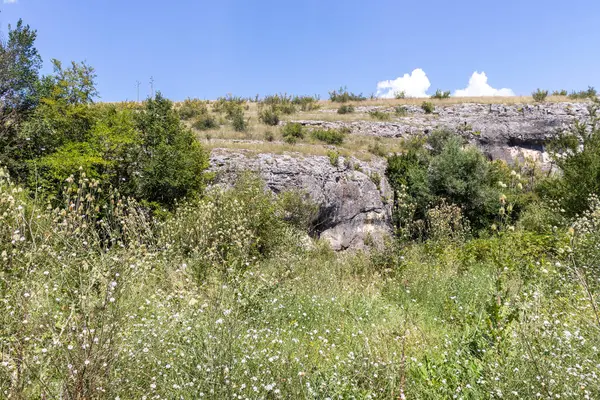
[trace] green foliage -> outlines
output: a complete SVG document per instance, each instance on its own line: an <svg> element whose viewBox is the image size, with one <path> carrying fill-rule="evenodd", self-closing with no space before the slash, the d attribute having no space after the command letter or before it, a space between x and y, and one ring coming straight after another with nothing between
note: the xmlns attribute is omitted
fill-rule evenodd
<svg viewBox="0 0 600 400"><path fill-rule="evenodd" d="M555 90L552 92L552 96L567 96L568 94L567 90L563 89L561 90Z"/></svg>
<svg viewBox="0 0 600 400"><path fill-rule="evenodd" d="M404 117L408 116L408 109L404 106L397 106L394 108L394 112L397 117Z"/></svg>
<svg viewBox="0 0 600 400"><path fill-rule="evenodd" d="M389 152L387 150L378 140L374 143L369 145L368 150L371 153L377 156L382 157L387 157Z"/></svg>
<svg viewBox="0 0 600 400"><path fill-rule="evenodd" d="M243 132L247 130L248 123L247 122L241 109L238 109L231 117L231 119L232 125L235 131L239 132Z"/></svg>
<svg viewBox="0 0 600 400"><path fill-rule="evenodd" d="M296 113L297 109L294 100L295 100L292 96L285 94L277 94L275 95L266 96L261 102L261 106L264 105L268 106L274 112L278 114L290 115ZM300 100L298 97L297 102L300 103L303 101L308 104L307 100Z"/></svg>
<svg viewBox="0 0 600 400"><path fill-rule="evenodd" d="M546 90L542 90L538 88L536 91L532 92L532 96L535 102L541 102L545 101L548 95L548 91Z"/></svg>
<svg viewBox="0 0 600 400"><path fill-rule="evenodd" d="M305 134L303 126L299 123L287 123L282 129L282 135L285 142L292 144L296 143L298 139L303 139Z"/></svg>
<svg viewBox="0 0 600 400"><path fill-rule="evenodd" d="M340 114L347 114L352 113L355 111L355 107L351 105L343 104L337 109L337 113Z"/></svg>
<svg viewBox="0 0 600 400"><path fill-rule="evenodd" d="M179 106L177 110L179 115L182 120L186 120L195 119L201 116L209 115L209 111L207 106L208 102L197 99L192 99L188 98L182 102Z"/></svg>
<svg viewBox="0 0 600 400"><path fill-rule="evenodd" d="M330 163L332 166L337 167L339 164L340 155L338 151L334 150L328 150L327 153Z"/></svg>
<svg viewBox="0 0 600 400"><path fill-rule="evenodd" d="M148 201L172 207L177 200L191 195L200 191L204 183L204 176L203 172L208 166L208 156L192 133L182 125L172 103L159 93L155 98L147 100L143 111L136 115L136 124L141 133L142 144L141 148L143 156L140 161L140 173L134 177L137 197Z"/></svg>
<svg viewBox="0 0 600 400"><path fill-rule="evenodd" d="M330 101L334 102L345 103L351 101L363 101L367 99L362 94L356 94L348 91L346 87L339 87L341 88L338 90L329 91Z"/></svg>
<svg viewBox="0 0 600 400"><path fill-rule="evenodd" d="M544 195L560 202L562 208L566 210L567 215L571 217L581 213L588 207L588 199L590 195L600 195L600 128L598 112L599 103L596 99L589 109L589 122L575 122L573 126L551 142L548 147L554 162L561 172L557 178L544 182L539 189Z"/></svg>
<svg viewBox="0 0 600 400"><path fill-rule="evenodd" d="M418 221L426 221L427 210L444 200L459 207L471 226L477 230L489 227L494 223L501 207L501 194L498 183L501 179L508 180L507 174L494 164L488 162L480 151L472 147L465 147L461 138L454 136L450 131L440 131L432 134L427 140L430 150L425 150L423 138L408 144L407 152L389 157L386 175L394 191L406 194L401 201L408 201L412 204L409 215L401 218ZM405 220L399 221L395 225L407 224ZM396 202L396 208L407 206Z"/></svg>
<svg viewBox="0 0 600 400"><path fill-rule="evenodd" d="M426 114L430 114L434 112L435 108L434 104L431 102L424 101L421 105L421 107L424 111Z"/></svg>
<svg viewBox="0 0 600 400"><path fill-rule="evenodd" d="M572 92L567 96L571 99L593 99L597 97L597 91L594 87L590 86L589 86L587 90L582 90L577 92L575 91Z"/></svg>
<svg viewBox="0 0 600 400"><path fill-rule="evenodd" d="M302 111L312 111L316 110L320 108L319 100L319 96L294 96L292 100L292 104L299 106Z"/></svg>
<svg viewBox="0 0 600 400"><path fill-rule="evenodd" d="M452 91L443 91L439 89L437 89L434 95L431 96L432 99L443 99L450 98L451 92Z"/></svg>
<svg viewBox="0 0 600 400"><path fill-rule="evenodd" d="M208 113L202 113L196 116L192 125L193 128L201 131L206 130L218 128L219 124L214 116Z"/></svg>
<svg viewBox="0 0 600 400"><path fill-rule="evenodd" d="M265 124L271 126L275 126L279 124L280 120L278 111L273 107L266 107L268 108L262 109L259 113L259 120Z"/></svg>
<svg viewBox="0 0 600 400"><path fill-rule="evenodd" d="M342 144L344 140L347 133L345 130L331 129L316 129L311 131L311 135L314 139L333 145L337 145Z"/></svg>
<svg viewBox="0 0 600 400"><path fill-rule="evenodd" d="M392 118L391 117L390 113L383 112L378 110L374 110L369 112L370 117L381 121L388 121Z"/></svg>
<svg viewBox="0 0 600 400"><path fill-rule="evenodd" d="M395 99L405 99L406 97L405 91L398 91L400 92L395 92L394 95Z"/></svg>

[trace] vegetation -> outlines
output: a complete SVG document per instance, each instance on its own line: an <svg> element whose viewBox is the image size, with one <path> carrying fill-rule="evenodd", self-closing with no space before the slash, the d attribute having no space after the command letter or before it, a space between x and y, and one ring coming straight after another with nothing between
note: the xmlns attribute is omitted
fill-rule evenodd
<svg viewBox="0 0 600 400"><path fill-rule="evenodd" d="M177 107L159 93L141 104L95 104L94 69L83 63L62 64L55 60L53 74L40 77L41 60L34 46L36 32L20 22L0 47L0 87L2 94L0 197L0 398L15 399L192 399L201 398L340 399L595 399L600 397L600 280L600 138L596 98L589 105L590 118L559 135L549 148L559 174L540 173L532 163L513 167L489 160L451 131L440 131L406 142L403 152L389 156L386 178L394 191L394 234L386 244L363 251L334 253L326 243L310 236L322 230L323 211L301 190L273 194L258 177L242 173L232 188L204 187L208 157L182 119L192 122L211 114L201 101L190 100ZM246 112L247 100L229 97L210 104L214 111L235 124L236 114ZM384 177L347 159L343 165L364 174L383 191ZM288 123L280 130L286 140L294 141L306 135L301 124ZM341 131L312 131L316 140L336 141ZM333 166L340 167L340 151L330 149L326 154ZM376 140L372 152L387 156L385 145Z"/></svg>
<svg viewBox="0 0 600 400"><path fill-rule="evenodd" d="M532 96L535 102L541 102L545 101L548 95L548 91L546 90L538 89L532 93Z"/></svg>
<svg viewBox="0 0 600 400"><path fill-rule="evenodd" d="M337 109L337 113L340 114L345 114L354 113L355 111L355 107L351 105L343 104Z"/></svg>
<svg viewBox="0 0 600 400"><path fill-rule="evenodd" d="M330 101L334 102L345 103L351 101L363 101L367 99L362 94L356 94L348 91L346 87L342 87L338 90L329 91Z"/></svg>
<svg viewBox="0 0 600 400"><path fill-rule="evenodd" d="M443 99L450 98L451 92L449 91L443 91L439 89L437 89L434 95L431 96L432 99Z"/></svg>
<svg viewBox="0 0 600 400"><path fill-rule="evenodd" d="M372 110L374 111L370 111L369 114L372 117L370 118L376 119L382 121L389 121L391 118L391 114L386 112L384 112L377 110Z"/></svg>
<svg viewBox="0 0 600 400"><path fill-rule="evenodd" d="M259 113L259 120L265 124L271 126L275 126L279 124L280 120L278 112L274 107L269 107L262 109Z"/></svg>
<svg viewBox="0 0 600 400"><path fill-rule="evenodd" d="M395 99L399 100L401 99L405 99L406 97L406 95L405 91L398 91L400 92L395 92L394 95Z"/></svg>
<svg viewBox="0 0 600 400"><path fill-rule="evenodd" d="M305 134L303 126L299 123L287 123L282 129L282 135L285 142L292 144L296 143L298 139L303 139Z"/></svg>
<svg viewBox="0 0 600 400"><path fill-rule="evenodd" d="M348 131L347 129L316 129L311 131L311 135L314 139L333 145L337 145L342 144Z"/></svg>
<svg viewBox="0 0 600 400"><path fill-rule="evenodd" d="M571 99L593 99L597 97L597 92L595 88L591 86L589 86L587 90L582 90L577 92L575 91L572 92L567 96Z"/></svg>
<svg viewBox="0 0 600 400"><path fill-rule="evenodd" d="M561 89L563 90L556 90L552 92L552 96L567 96L568 94L567 90Z"/></svg>
<svg viewBox="0 0 600 400"><path fill-rule="evenodd" d="M435 109L434 103L425 101L421 104L421 107L427 115L428 114L432 114Z"/></svg>

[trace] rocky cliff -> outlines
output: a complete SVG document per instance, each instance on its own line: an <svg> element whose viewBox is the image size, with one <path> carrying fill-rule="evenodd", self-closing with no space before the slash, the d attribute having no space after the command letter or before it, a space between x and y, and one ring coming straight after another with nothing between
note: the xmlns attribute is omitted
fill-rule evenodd
<svg viewBox="0 0 600 400"><path fill-rule="evenodd" d="M215 149L211 155L211 165L216 174L217 182L232 183L241 171L252 171L258 174L265 180L267 187L276 193L294 189L300 189L306 192L321 208L314 224L320 237L329 241L333 249L338 250L363 247L369 240L381 244L384 237L390 234L391 209L393 197L391 189L385 178L385 160L381 159L370 162L363 162L353 158L349 159L340 158L335 166L326 156L304 156L300 154L256 154L239 150Z"/></svg>
<svg viewBox="0 0 600 400"><path fill-rule="evenodd" d="M380 158L367 162L352 158L341 158L335 166L328 157L303 155L298 153L276 154L258 154L249 151L220 148L211 152L211 168L215 171L219 182L231 183L240 171L249 170L261 175L270 189L277 193L285 190L298 189L306 191L321 208L316 223L318 234L330 242L335 250L364 247L368 242L381 243L384 237L391 233L391 209L393 201L393 194L385 177L386 161ZM405 116L394 118L393 122L376 122L367 120L347 121L304 120L300 118L296 121L310 127L338 128L347 127L351 135L374 136L403 139L419 134L426 134L440 128L448 128L467 138L470 142L479 147L492 159L503 159L510 163L532 158L547 168L549 159L545 149L546 142L561 130L569 126L576 119L585 120L588 114L588 103L549 103L545 104L459 104L437 107L432 114L426 114L419 106L405 105ZM396 112L393 107L357 107L357 112L366 112L374 110L390 113ZM336 110L322 110L324 116Z"/></svg>
<svg viewBox="0 0 600 400"><path fill-rule="evenodd" d="M572 124L574 120L585 120L588 116L588 102L568 103L518 104L509 105L495 104L457 104L439 107L431 114L427 114L418 106L411 105L403 106L407 115L392 122L355 121L352 122L307 120L297 120L305 126L332 128L348 127L353 134L397 138L406 138L419 134L426 134L440 128L450 129L464 136L471 142L479 147L492 159L502 159L510 163L528 158L533 158L547 168L549 159L544 147L549 139ZM376 110L391 113L396 112L392 107L357 107L357 112L367 112ZM326 114L336 110L322 110Z"/></svg>

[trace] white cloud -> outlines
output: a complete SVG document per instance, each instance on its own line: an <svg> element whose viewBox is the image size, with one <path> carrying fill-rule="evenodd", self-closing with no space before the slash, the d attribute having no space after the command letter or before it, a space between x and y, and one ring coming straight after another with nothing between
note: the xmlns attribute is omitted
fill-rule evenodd
<svg viewBox="0 0 600 400"><path fill-rule="evenodd" d="M413 70L411 74L406 74L393 80L381 81L377 83L377 96L384 98L393 98L397 92L404 92L406 97L427 97L427 91L431 85L426 73L422 69L418 68Z"/></svg>
<svg viewBox="0 0 600 400"><path fill-rule="evenodd" d="M3 0L4 4L12 4L17 3L17 0L4 0L4 2Z"/></svg>
<svg viewBox="0 0 600 400"><path fill-rule="evenodd" d="M508 88L496 89L492 87L487 83L488 79L484 71L480 72L475 71L469 80L468 86L464 89L459 89L454 92L454 96L459 97L468 97L491 96L515 96L513 90Z"/></svg>

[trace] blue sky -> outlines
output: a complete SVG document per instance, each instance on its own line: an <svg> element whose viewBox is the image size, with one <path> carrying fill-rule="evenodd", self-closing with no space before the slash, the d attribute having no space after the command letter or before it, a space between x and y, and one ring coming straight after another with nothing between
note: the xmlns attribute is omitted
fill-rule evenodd
<svg viewBox="0 0 600 400"><path fill-rule="evenodd" d="M7 26L21 18L39 31L38 47L49 69L49 59L86 61L96 68L102 101L136 99L135 81L142 81L141 96L149 94L149 78L153 75L156 88L175 100L194 97L211 99L229 93L245 96L283 92L298 94L317 94L326 99L328 91L346 84L350 90L368 95L378 91L377 82L395 79L422 68L407 79L380 85L380 94L390 93L400 87L420 92L424 90L423 74L430 84L427 91L465 89L474 71L484 71L494 89L507 88L518 94L528 94L538 87L552 89L585 89L589 85L600 87L600 28L600 1L592 0L414 1L364 1L342 0L267 1L199 0L160 1L122 0L2 0L0 18L3 36ZM482 75L477 75L473 85L482 85Z"/></svg>

